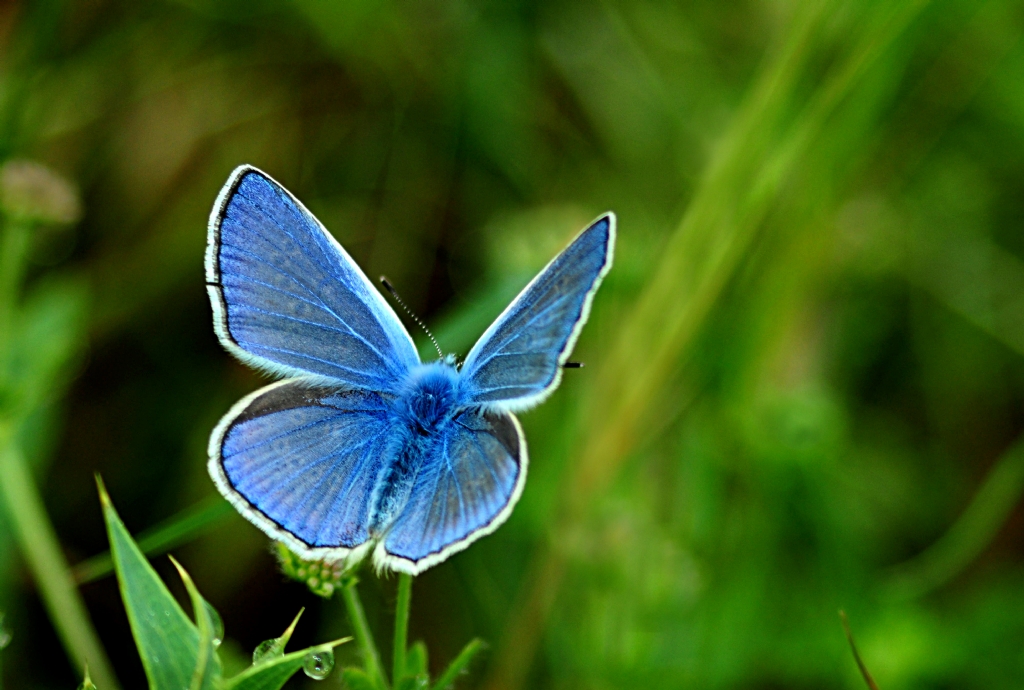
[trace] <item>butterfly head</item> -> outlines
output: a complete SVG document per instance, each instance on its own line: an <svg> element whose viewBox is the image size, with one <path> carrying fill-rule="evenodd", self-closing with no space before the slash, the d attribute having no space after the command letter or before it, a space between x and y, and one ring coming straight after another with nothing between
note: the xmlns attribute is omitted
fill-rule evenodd
<svg viewBox="0 0 1024 690"><path fill-rule="evenodd" d="M419 428L428 433L437 427L437 425L454 411L457 395L458 374L455 368L444 360L432 363L421 365L410 373L404 393L407 411Z"/></svg>

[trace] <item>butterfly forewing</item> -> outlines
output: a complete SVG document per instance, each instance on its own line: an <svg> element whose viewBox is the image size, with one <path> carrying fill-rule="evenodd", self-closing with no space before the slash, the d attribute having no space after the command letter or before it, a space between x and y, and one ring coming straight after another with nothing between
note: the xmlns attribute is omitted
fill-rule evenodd
<svg viewBox="0 0 1024 690"><path fill-rule="evenodd" d="M254 168L243 166L235 171L224 188L211 216L207 257L208 289L215 313L215 325L223 344L245 362L284 375L317 375L358 389L388 391L419 361L413 342L391 308L322 225L278 183Z"/></svg>
<svg viewBox="0 0 1024 690"><path fill-rule="evenodd" d="M533 280L484 334L469 353L461 370L468 401L508 410L524 409L540 402L559 384L562 366L569 357L578 335L589 314L590 303L601 280L610 268L615 236L615 217L610 213L601 217L587 228Z"/></svg>

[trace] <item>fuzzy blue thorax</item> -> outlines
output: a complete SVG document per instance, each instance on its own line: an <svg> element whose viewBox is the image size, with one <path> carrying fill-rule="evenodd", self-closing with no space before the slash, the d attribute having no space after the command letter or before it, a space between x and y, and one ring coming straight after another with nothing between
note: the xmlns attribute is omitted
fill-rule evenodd
<svg viewBox="0 0 1024 690"><path fill-rule="evenodd" d="M399 415L408 415L407 422L422 434L428 434L438 429L445 419L450 417L456 410L458 386L458 371L444 360L415 367L408 375L402 389L398 406Z"/></svg>

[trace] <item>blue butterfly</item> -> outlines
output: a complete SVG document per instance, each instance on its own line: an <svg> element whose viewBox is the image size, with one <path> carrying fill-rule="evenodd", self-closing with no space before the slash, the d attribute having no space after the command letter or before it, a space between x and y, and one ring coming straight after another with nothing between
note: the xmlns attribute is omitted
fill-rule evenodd
<svg viewBox="0 0 1024 690"><path fill-rule="evenodd" d="M423 364L411 338L390 306L324 226L288 191L256 167L241 166L232 173L216 200L209 223L205 273L216 333L226 349L245 363L283 378L243 398L225 415L210 436L208 469L218 489L249 521L305 559L358 560L371 550L376 567L417 574L495 530L509 516L523 489L527 467L526 443L514 413L542 402L557 386L601 281L612 265L616 216L603 214L545 267L485 332L458 369L452 356Z"/></svg>

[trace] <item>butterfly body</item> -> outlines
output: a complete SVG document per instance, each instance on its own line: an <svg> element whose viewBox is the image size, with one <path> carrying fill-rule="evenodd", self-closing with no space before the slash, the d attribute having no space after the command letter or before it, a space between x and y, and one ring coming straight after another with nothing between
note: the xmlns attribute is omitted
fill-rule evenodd
<svg viewBox="0 0 1024 690"><path fill-rule="evenodd" d="M250 521L306 558L359 558L371 549L377 566L417 574L497 528L507 518L523 490L528 460L521 427L512 412L538 404L556 388L600 280L611 266L615 216L607 213L585 230L532 281L481 338L458 368L452 356L422 364L403 324L341 247L296 199L263 172L244 165L231 175L211 213L207 260L207 280L216 331L226 348L246 363L287 378L248 395L231 409L211 434L209 472L219 490Z"/></svg>
<svg viewBox="0 0 1024 690"><path fill-rule="evenodd" d="M371 536L379 539L384 535L396 516L407 503L417 474L425 462L443 452L442 444L449 436L457 414L460 410L457 397L458 373L455 368L442 362L420 365L409 372L398 396L391 401L388 413L388 424L393 436L392 444L378 481L369 519Z"/></svg>

